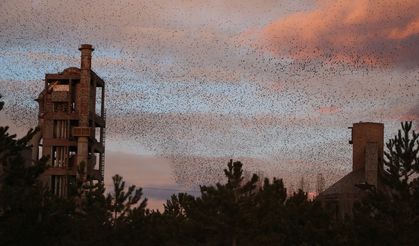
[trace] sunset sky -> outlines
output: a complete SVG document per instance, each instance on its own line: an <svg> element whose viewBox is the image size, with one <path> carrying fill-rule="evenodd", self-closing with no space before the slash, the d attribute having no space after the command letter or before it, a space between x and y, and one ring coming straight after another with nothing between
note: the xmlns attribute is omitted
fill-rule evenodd
<svg viewBox="0 0 419 246"><path fill-rule="evenodd" d="M143 186L151 208L157 208L171 193L182 191L195 192L197 185L219 181L223 174L222 170L230 158L243 161L245 170L263 172L266 177L282 177L288 186L296 185L300 177L305 176L314 191L316 174L323 173L329 185L351 170L352 149L348 142L352 123L363 121L384 122L386 139L394 134L402 120L413 120L419 127L419 0L264 0L119 0L66 0L1 0L0 5L0 91L7 106L0 114L0 125L10 124L12 131L21 133L36 125L37 105L33 100L41 92L45 73L57 73L68 67L79 66L80 55L77 49L81 43L91 43L95 48L92 65L95 72L106 81L107 135L105 180L108 185L112 175L119 173L131 184Z"/></svg>

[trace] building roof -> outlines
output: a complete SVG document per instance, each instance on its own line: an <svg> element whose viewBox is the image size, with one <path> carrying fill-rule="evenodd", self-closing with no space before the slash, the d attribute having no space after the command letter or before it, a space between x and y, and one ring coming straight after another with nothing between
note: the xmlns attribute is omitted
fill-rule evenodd
<svg viewBox="0 0 419 246"><path fill-rule="evenodd" d="M80 74L81 70L79 68L75 67L70 67L63 70L64 71L54 74L46 74L46 79L50 80L54 80L69 79L69 78L74 79L80 79ZM98 76L93 70L89 70L91 71L91 79L96 81L98 87L100 87L104 86L105 83L103 79Z"/></svg>
<svg viewBox="0 0 419 246"><path fill-rule="evenodd" d="M363 193L361 189L355 186L355 185L360 184L365 182L365 173L364 169L360 169L352 172L348 174L335 183L324 191L319 194L318 199L327 198L325 197L333 196L337 196L338 194L349 193L358 194Z"/></svg>

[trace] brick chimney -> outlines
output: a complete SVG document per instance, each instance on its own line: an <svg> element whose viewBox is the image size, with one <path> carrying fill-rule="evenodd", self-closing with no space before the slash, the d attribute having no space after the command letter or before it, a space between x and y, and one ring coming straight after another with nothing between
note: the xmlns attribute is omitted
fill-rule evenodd
<svg viewBox="0 0 419 246"><path fill-rule="evenodd" d="M80 69L83 70L90 70L91 68L91 63L92 53L94 50L93 46L90 44L82 44L79 49L81 52L81 64Z"/></svg>
<svg viewBox="0 0 419 246"><path fill-rule="evenodd" d="M88 155L89 151L88 146L88 137L90 134L89 116L89 112L91 100L90 101L92 87L91 80L91 61L93 49L92 45L88 44L82 44L79 49L81 52L80 79L80 82L78 88L77 106L80 118L79 119L79 125L77 128L80 132L84 132L87 134L83 134L78 137L77 146L78 146L77 159L78 164L84 161L87 165L88 159Z"/></svg>

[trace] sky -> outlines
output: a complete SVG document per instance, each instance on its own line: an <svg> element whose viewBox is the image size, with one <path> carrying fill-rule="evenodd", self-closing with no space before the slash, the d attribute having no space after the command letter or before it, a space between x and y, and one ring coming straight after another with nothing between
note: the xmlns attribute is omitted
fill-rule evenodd
<svg viewBox="0 0 419 246"><path fill-rule="evenodd" d="M0 0L0 90L7 107L0 114L0 125L11 125L11 130L21 134L36 124L37 105L33 100L41 92L45 73L56 73L80 63L79 44L90 43L95 47L92 65L94 71L106 81L107 134L105 184L110 185L112 175L119 173L131 184L143 187L151 208L158 208L173 193L184 191L196 194L199 184L209 184L223 180L223 171L229 159L243 161L245 170L262 173L267 177L282 177L289 188L295 187L302 176L309 182L311 191L315 189L315 177L322 172L328 186L352 170L352 153L349 126L358 121L384 122L386 139L395 134L402 120L412 120L419 126L419 4L417 0L299 0L212 0L93 0L89 1L73 0L62 1L42 0Z"/></svg>

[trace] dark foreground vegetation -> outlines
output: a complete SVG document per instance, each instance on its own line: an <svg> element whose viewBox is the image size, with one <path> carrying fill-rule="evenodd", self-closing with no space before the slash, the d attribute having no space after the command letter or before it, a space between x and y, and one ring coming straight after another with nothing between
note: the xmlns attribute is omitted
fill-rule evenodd
<svg viewBox="0 0 419 246"><path fill-rule="evenodd" d="M225 182L209 186L200 186L201 195L196 197L183 193L174 195L165 203L163 212L146 209L147 201L143 196L142 191L134 186L126 187L122 177L115 175L113 179L114 190L106 195L103 184L94 183L87 178L79 178L72 191L72 195L65 199L54 196L39 181L38 177L46 168L46 159L42 159L35 166L25 167L19 153L26 148L28 141L36 130L30 132L23 138L17 140L15 135L9 135L7 127L0 127L0 161L3 170L0 177L0 245L261 245L419 245L419 135L412 131L412 123L404 123L397 136L388 141L385 161L386 181L392 189L391 194L381 194L372 187L364 187L368 195L363 201L355 206L353 219L337 220L317 202L308 200L307 194L300 190L289 197L281 179L263 180L263 186L258 185L259 177L255 174L248 180L243 177L242 163L230 161L225 171ZM80 170L80 177L84 176Z"/></svg>

